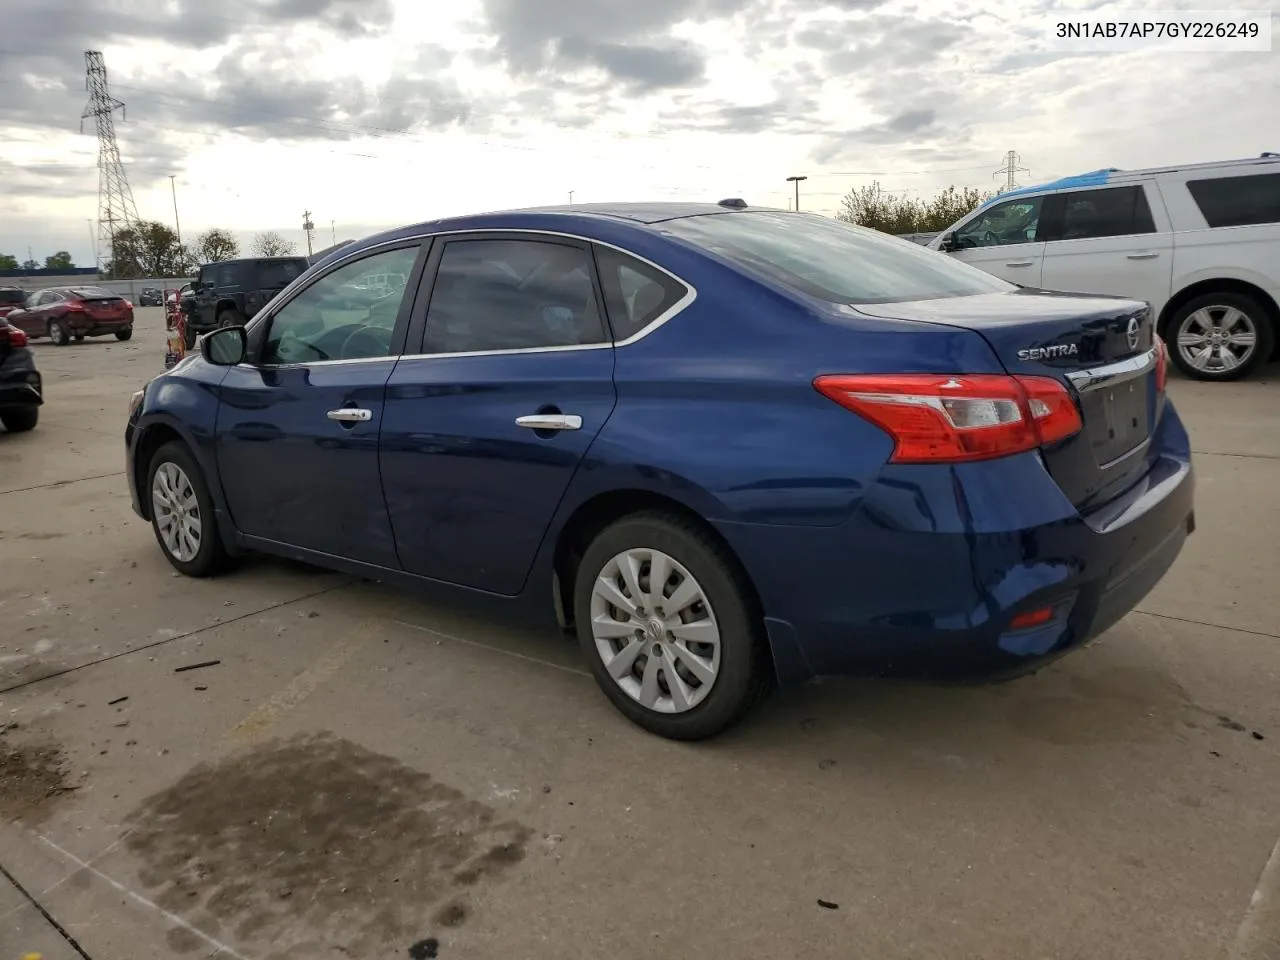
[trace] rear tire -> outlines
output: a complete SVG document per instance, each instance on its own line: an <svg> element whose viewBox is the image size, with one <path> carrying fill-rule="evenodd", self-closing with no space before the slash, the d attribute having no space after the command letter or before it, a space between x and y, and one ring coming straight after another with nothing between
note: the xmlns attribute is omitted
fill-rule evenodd
<svg viewBox="0 0 1280 960"><path fill-rule="evenodd" d="M39 415L39 408L34 406L27 408L17 408L0 411L0 421L9 433L27 432L35 428L37 424Z"/></svg>
<svg viewBox="0 0 1280 960"><path fill-rule="evenodd" d="M713 737L740 721L773 682L765 631L750 584L721 544L695 523L663 511L647 511L622 518L600 532L588 546L577 569L573 594L577 636L594 676L607 698L629 719L650 732L669 739L690 741ZM668 573L660 585L648 581L655 567Z"/></svg>
<svg viewBox="0 0 1280 960"><path fill-rule="evenodd" d="M1246 377L1271 357L1276 341L1276 332L1271 316L1261 303L1246 295L1234 293L1211 293L1194 298L1179 309L1166 326L1164 334L1170 358L1177 369L1189 378L1202 381L1232 381Z"/></svg>
<svg viewBox="0 0 1280 960"><path fill-rule="evenodd" d="M147 472L147 484L143 494L149 501L153 530L163 553L173 567L185 576L201 578L215 575L229 567L230 559L221 538L209 489L201 470L186 446L177 440L162 445L153 456Z"/></svg>
<svg viewBox="0 0 1280 960"><path fill-rule="evenodd" d="M69 343L71 338L70 331L65 327L61 321L56 320L52 320L48 322L47 332L49 337L56 346L65 346Z"/></svg>
<svg viewBox="0 0 1280 960"><path fill-rule="evenodd" d="M116 339L120 341L127 341L131 339L132 335L132 328L130 327L115 332Z"/></svg>

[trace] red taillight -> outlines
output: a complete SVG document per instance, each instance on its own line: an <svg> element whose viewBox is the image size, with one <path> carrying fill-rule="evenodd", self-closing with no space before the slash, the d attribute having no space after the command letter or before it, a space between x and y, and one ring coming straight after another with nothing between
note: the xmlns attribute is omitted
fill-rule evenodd
<svg viewBox="0 0 1280 960"><path fill-rule="evenodd" d="M816 377L814 385L819 392L884 429L896 440L891 462L959 462L990 459L1030 450L1068 438L1083 428L1079 412L1068 390L1053 378L988 375L899 374L895 375L837 375Z"/></svg>
<svg viewBox="0 0 1280 960"><path fill-rule="evenodd" d="M11 348L18 348L28 346L28 337L24 331L16 327L0 323L0 339L6 340Z"/></svg>
<svg viewBox="0 0 1280 960"><path fill-rule="evenodd" d="M1010 628L1015 630L1028 629L1045 625L1053 620L1055 615L1055 607L1050 606L1022 612L1016 615L1010 620Z"/></svg>
<svg viewBox="0 0 1280 960"><path fill-rule="evenodd" d="M1165 341L1157 336L1156 341L1156 367L1155 374L1157 391L1163 393L1166 389L1168 366L1168 349Z"/></svg>

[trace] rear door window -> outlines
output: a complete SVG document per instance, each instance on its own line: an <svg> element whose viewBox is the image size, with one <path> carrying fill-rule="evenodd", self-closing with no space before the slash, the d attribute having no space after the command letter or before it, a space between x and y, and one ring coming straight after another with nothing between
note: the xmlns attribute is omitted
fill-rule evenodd
<svg viewBox="0 0 1280 960"><path fill-rule="evenodd" d="M1227 177L1187 181L1187 187L1209 226L1213 228L1273 223L1280 223L1280 172L1259 175Z"/></svg>
<svg viewBox="0 0 1280 960"><path fill-rule="evenodd" d="M1118 187L1059 194L1062 205L1059 227L1048 240L1072 240L1155 233L1155 225L1144 188L1140 185Z"/></svg>
<svg viewBox="0 0 1280 960"><path fill-rule="evenodd" d="M597 303L590 252L583 246L547 241L499 239L451 240L444 245L428 309L422 351L426 354L468 353L579 346L606 342L604 327Z"/></svg>
<svg viewBox="0 0 1280 960"><path fill-rule="evenodd" d="M682 283L661 270L620 251L606 247L596 246L596 255L608 318L615 342L625 341L636 335L670 311L689 294L689 289Z"/></svg>

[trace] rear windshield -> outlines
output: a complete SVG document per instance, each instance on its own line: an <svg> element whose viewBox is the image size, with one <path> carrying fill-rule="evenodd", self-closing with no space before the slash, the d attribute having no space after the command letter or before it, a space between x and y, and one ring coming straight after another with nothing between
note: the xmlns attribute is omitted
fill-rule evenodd
<svg viewBox="0 0 1280 960"><path fill-rule="evenodd" d="M70 292L75 296L81 299L113 299L118 298L118 295L103 288L92 286L73 288Z"/></svg>
<svg viewBox="0 0 1280 960"><path fill-rule="evenodd" d="M306 268L305 261L285 261L262 263L258 265L259 286L263 288L272 288L283 287L298 277Z"/></svg>
<svg viewBox="0 0 1280 960"><path fill-rule="evenodd" d="M21 304L25 302L26 295L23 291L14 289L8 290L0 290L0 304Z"/></svg>
<svg viewBox="0 0 1280 960"><path fill-rule="evenodd" d="M668 221L662 227L677 236L811 296L840 303L877 303L943 298L1014 290L1015 286L920 245L822 216L779 212L746 212L697 216Z"/></svg>

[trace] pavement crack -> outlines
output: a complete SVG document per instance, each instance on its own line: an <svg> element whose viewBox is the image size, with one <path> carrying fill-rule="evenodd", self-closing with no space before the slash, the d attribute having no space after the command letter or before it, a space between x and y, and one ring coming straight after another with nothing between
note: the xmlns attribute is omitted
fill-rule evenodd
<svg viewBox="0 0 1280 960"><path fill-rule="evenodd" d="M1212 456L1249 459L1280 460L1280 454L1258 453L1239 453L1215 451L1202 451L1193 449L1192 452L1194 456Z"/></svg>
<svg viewBox="0 0 1280 960"><path fill-rule="evenodd" d="M71 484L93 480L124 476L126 471L116 471L111 473L77 478L69 480L58 480L32 486L0 490L0 494L7 494L25 492L64 486Z"/></svg>
<svg viewBox="0 0 1280 960"><path fill-rule="evenodd" d="M1223 624L1153 612L1135 608L1132 612L1151 617L1169 620L1219 629L1272 639L1280 639L1280 634L1272 633L1240 627L1229 626Z"/></svg>
<svg viewBox="0 0 1280 960"><path fill-rule="evenodd" d="M0 873L40 914L43 918L67 943L83 960L92 960L92 958L76 940L47 910L4 866L0 863Z"/></svg>
<svg viewBox="0 0 1280 960"><path fill-rule="evenodd" d="M45 675L33 678L6 688L0 688L0 696L52 679L63 676L164 645L195 636L210 630L216 629L290 605L311 599L346 588L357 581L350 579L329 587L240 614L234 617L209 624L169 637L93 660Z"/></svg>

